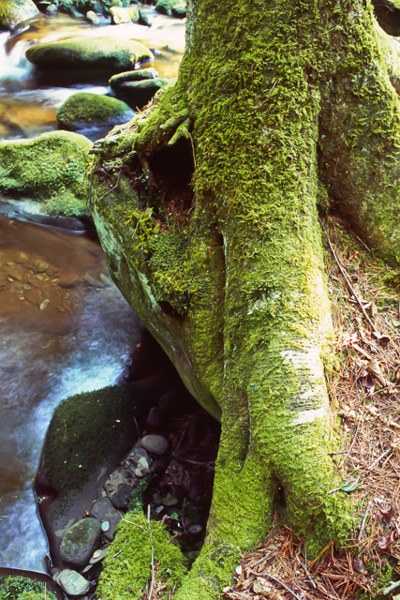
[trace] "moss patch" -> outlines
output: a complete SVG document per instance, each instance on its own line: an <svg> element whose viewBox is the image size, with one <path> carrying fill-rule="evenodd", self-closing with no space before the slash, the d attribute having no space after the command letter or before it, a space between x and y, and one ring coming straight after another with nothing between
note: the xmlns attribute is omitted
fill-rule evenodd
<svg viewBox="0 0 400 600"><path fill-rule="evenodd" d="M170 590L179 584L186 571L183 555L180 550L171 540L162 522L148 521L143 513L137 511L128 513L118 527L116 537L108 551L103 563L103 568L96 592L99 599L104 600L137 600L141 598L146 587L150 584L152 577L152 565L153 563L157 582L166 583L165 591L161 593L160 597L169 598Z"/></svg>
<svg viewBox="0 0 400 600"><path fill-rule="evenodd" d="M151 51L139 42L129 39L122 39L115 36L73 36L52 42L43 42L29 48L26 53L28 60L44 69L58 68L62 67L78 69L87 67L103 69L110 74L132 69L153 59Z"/></svg>
<svg viewBox="0 0 400 600"><path fill-rule="evenodd" d="M121 444L126 434L135 431L134 416L139 420L151 405L151 398L137 396L137 384L126 384L70 397L59 404L56 408L45 439L38 481L44 480L57 492L67 489L81 490L98 466L102 464Z"/></svg>
<svg viewBox="0 0 400 600"><path fill-rule="evenodd" d="M110 122L110 127L114 124L126 122L135 115L128 105L121 101L107 96L103 96L96 94L82 92L73 95L68 98L58 110L56 116L59 127L70 131L74 131L86 125L90 124Z"/></svg>
<svg viewBox="0 0 400 600"><path fill-rule="evenodd" d="M32 139L5 141L0 141L0 191L17 196L28 195L41 202L48 211L56 214L77 215L85 215L89 214L86 201L86 189L85 176L88 163L88 152L93 144L83 136L69 132L49 132Z"/></svg>
<svg viewBox="0 0 400 600"><path fill-rule="evenodd" d="M11 576L9 577L0 577L0 600L44 600L45 597L48 600L56 600L56 596L46 588L46 584L37 580L26 577L18 576Z"/></svg>

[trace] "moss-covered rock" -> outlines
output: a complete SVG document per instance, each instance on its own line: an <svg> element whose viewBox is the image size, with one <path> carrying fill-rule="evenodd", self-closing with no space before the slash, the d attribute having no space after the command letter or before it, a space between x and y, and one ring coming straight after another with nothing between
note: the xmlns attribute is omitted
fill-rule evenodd
<svg viewBox="0 0 400 600"><path fill-rule="evenodd" d="M0 600L43 600L45 597L48 600L56 600L56 596L49 590L49 584L43 582L29 577L17 576L10 576L8 577L0 577Z"/></svg>
<svg viewBox="0 0 400 600"><path fill-rule="evenodd" d="M83 136L71 132L62 131L46 133L33 139L10 140L0 141L0 192L17 196L28 195L39 201L43 202L50 212L59 213L81 215L89 213L86 203L85 173L88 162L88 152L93 144Z"/></svg>
<svg viewBox="0 0 400 600"><path fill-rule="evenodd" d="M121 101L111 97L82 92L73 95L68 98L58 110L56 116L59 127L71 131L76 131L93 124L104 123L110 123L110 128L114 125L126 122L135 115L128 105Z"/></svg>
<svg viewBox="0 0 400 600"><path fill-rule="evenodd" d="M136 511L127 514L118 528L116 537L105 558L97 590L97 596L103 600L136 600L142 597L145 588L152 578L152 564L157 565L157 582L164 582L166 586L163 597L168 598L171 590L180 582L186 571L183 555L178 547L172 543L162 522L148 521L143 513Z"/></svg>
<svg viewBox="0 0 400 600"><path fill-rule="evenodd" d="M174 16L186 17L186 3L181 0L158 0L155 7L158 12L169 16L173 15L174 9L179 13Z"/></svg>
<svg viewBox="0 0 400 600"><path fill-rule="evenodd" d="M96 518L88 517L80 520L69 528L64 535L61 543L60 550L61 556L64 561L75 568L83 568L88 562L97 546L99 545L101 533L101 524Z"/></svg>
<svg viewBox="0 0 400 600"><path fill-rule="evenodd" d="M12 30L21 22L31 18L35 16L40 12L32 0L0 0L0 30Z"/></svg>
<svg viewBox="0 0 400 600"><path fill-rule="evenodd" d="M58 494L65 490L82 489L98 467L107 461L112 454L121 446L125 437L135 431L134 416L139 423L144 414L155 401L154 391L143 388L138 383L111 387L70 397L57 406L46 435L38 478L39 483L44 482Z"/></svg>
<svg viewBox="0 0 400 600"><path fill-rule="evenodd" d="M169 80L165 78L156 78L152 79L148 79L137 81L125 81L119 84L116 93L117 95L133 108L141 108L146 105L163 86L167 84Z"/></svg>
<svg viewBox="0 0 400 600"><path fill-rule="evenodd" d="M109 80L109 84L112 90L116 92L118 91L122 84L131 81L139 81L158 78L159 76L158 72L153 68L147 68L149 69L132 70L119 73L112 76Z"/></svg>
<svg viewBox="0 0 400 600"><path fill-rule="evenodd" d="M64 68L77 70L86 68L102 70L110 75L126 70L133 69L144 63L151 61L153 57L151 51L139 42L110 35L101 35L97 36L71 36L52 42L40 43L26 50L26 55L29 61L43 69L57 69Z"/></svg>

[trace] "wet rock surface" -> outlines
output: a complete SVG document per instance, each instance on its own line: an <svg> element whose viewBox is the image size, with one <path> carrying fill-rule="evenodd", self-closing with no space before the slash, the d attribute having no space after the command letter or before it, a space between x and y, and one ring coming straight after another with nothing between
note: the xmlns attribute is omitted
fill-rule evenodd
<svg viewBox="0 0 400 600"><path fill-rule="evenodd" d="M57 577L56 580L68 596L74 597L78 597L83 595L90 590L90 585L88 581L81 575L75 571L68 569L63 569Z"/></svg>
<svg viewBox="0 0 400 600"><path fill-rule="evenodd" d="M84 518L73 525L67 530L63 537L60 548L60 554L63 561L72 566L79 569L86 566L94 551L99 546L101 531L101 522L96 518Z"/></svg>

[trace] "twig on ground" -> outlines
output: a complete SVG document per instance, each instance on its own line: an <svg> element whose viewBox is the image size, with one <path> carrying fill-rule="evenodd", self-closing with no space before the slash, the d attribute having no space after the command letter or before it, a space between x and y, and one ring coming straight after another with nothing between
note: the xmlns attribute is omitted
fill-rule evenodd
<svg viewBox="0 0 400 600"><path fill-rule="evenodd" d="M152 575L150 588L148 598L148 600L151 600L153 591L155 578L154 559L154 547L153 543L152 532L150 516L150 504L148 505L147 516L149 528L149 534L151 546L152 553L151 556L151 567Z"/></svg>
<svg viewBox="0 0 400 600"><path fill-rule="evenodd" d="M373 502L369 501L366 508L362 522L360 530L358 536L357 540L360 541L362 538L366 522L368 515L372 505L372 503Z"/></svg>
<svg viewBox="0 0 400 600"><path fill-rule="evenodd" d="M326 229L320 218L320 223L325 234L330 250L335 261L347 285L350 292L354 297L357 302L365 318L372 328L375 332L375 326L367 314L363 306L361 301L352 286L342 266L338 259L332 244L327 233Z"/></svg>
<svg viewBox="0 0 400 600"><path fill-rule="evenodd" d="M271 579L280 585L288 591L292 596L298 600L302 600L299 596L281 581L272 575L266 572L261 573L257 573L253 571L249 571L257 577L267 577Z"/></svg>

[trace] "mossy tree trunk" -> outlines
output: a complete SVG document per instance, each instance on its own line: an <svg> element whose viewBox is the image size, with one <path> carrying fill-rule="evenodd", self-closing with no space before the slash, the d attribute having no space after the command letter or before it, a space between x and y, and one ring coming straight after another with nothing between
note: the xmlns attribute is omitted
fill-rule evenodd
<svg viewBox="0 0 400 600"><path fill-rule="evenodd" d="M352 522L340 494L328 494L341 480L329 456L332 438L329 402L324 379L322 357L331 327L316 201L328 197L369 243L396 261L400 255L399 217L400 105L395 89L397 57L386 35L378 29L369 0L220 0L196 0L190 4L187 32L187 47L176 86L164 93L158 103L96 148L92 166L90 193L96 224L115 280L127 298L172 359L191 392L214 415L221 418L222 431L207 535L203 550L177 596L180 600L217 598L220 587L228 583L240 552L262 541L272 521L278 491L284 498L285 518L314 550L331 538L342 542Z"/></svg>

